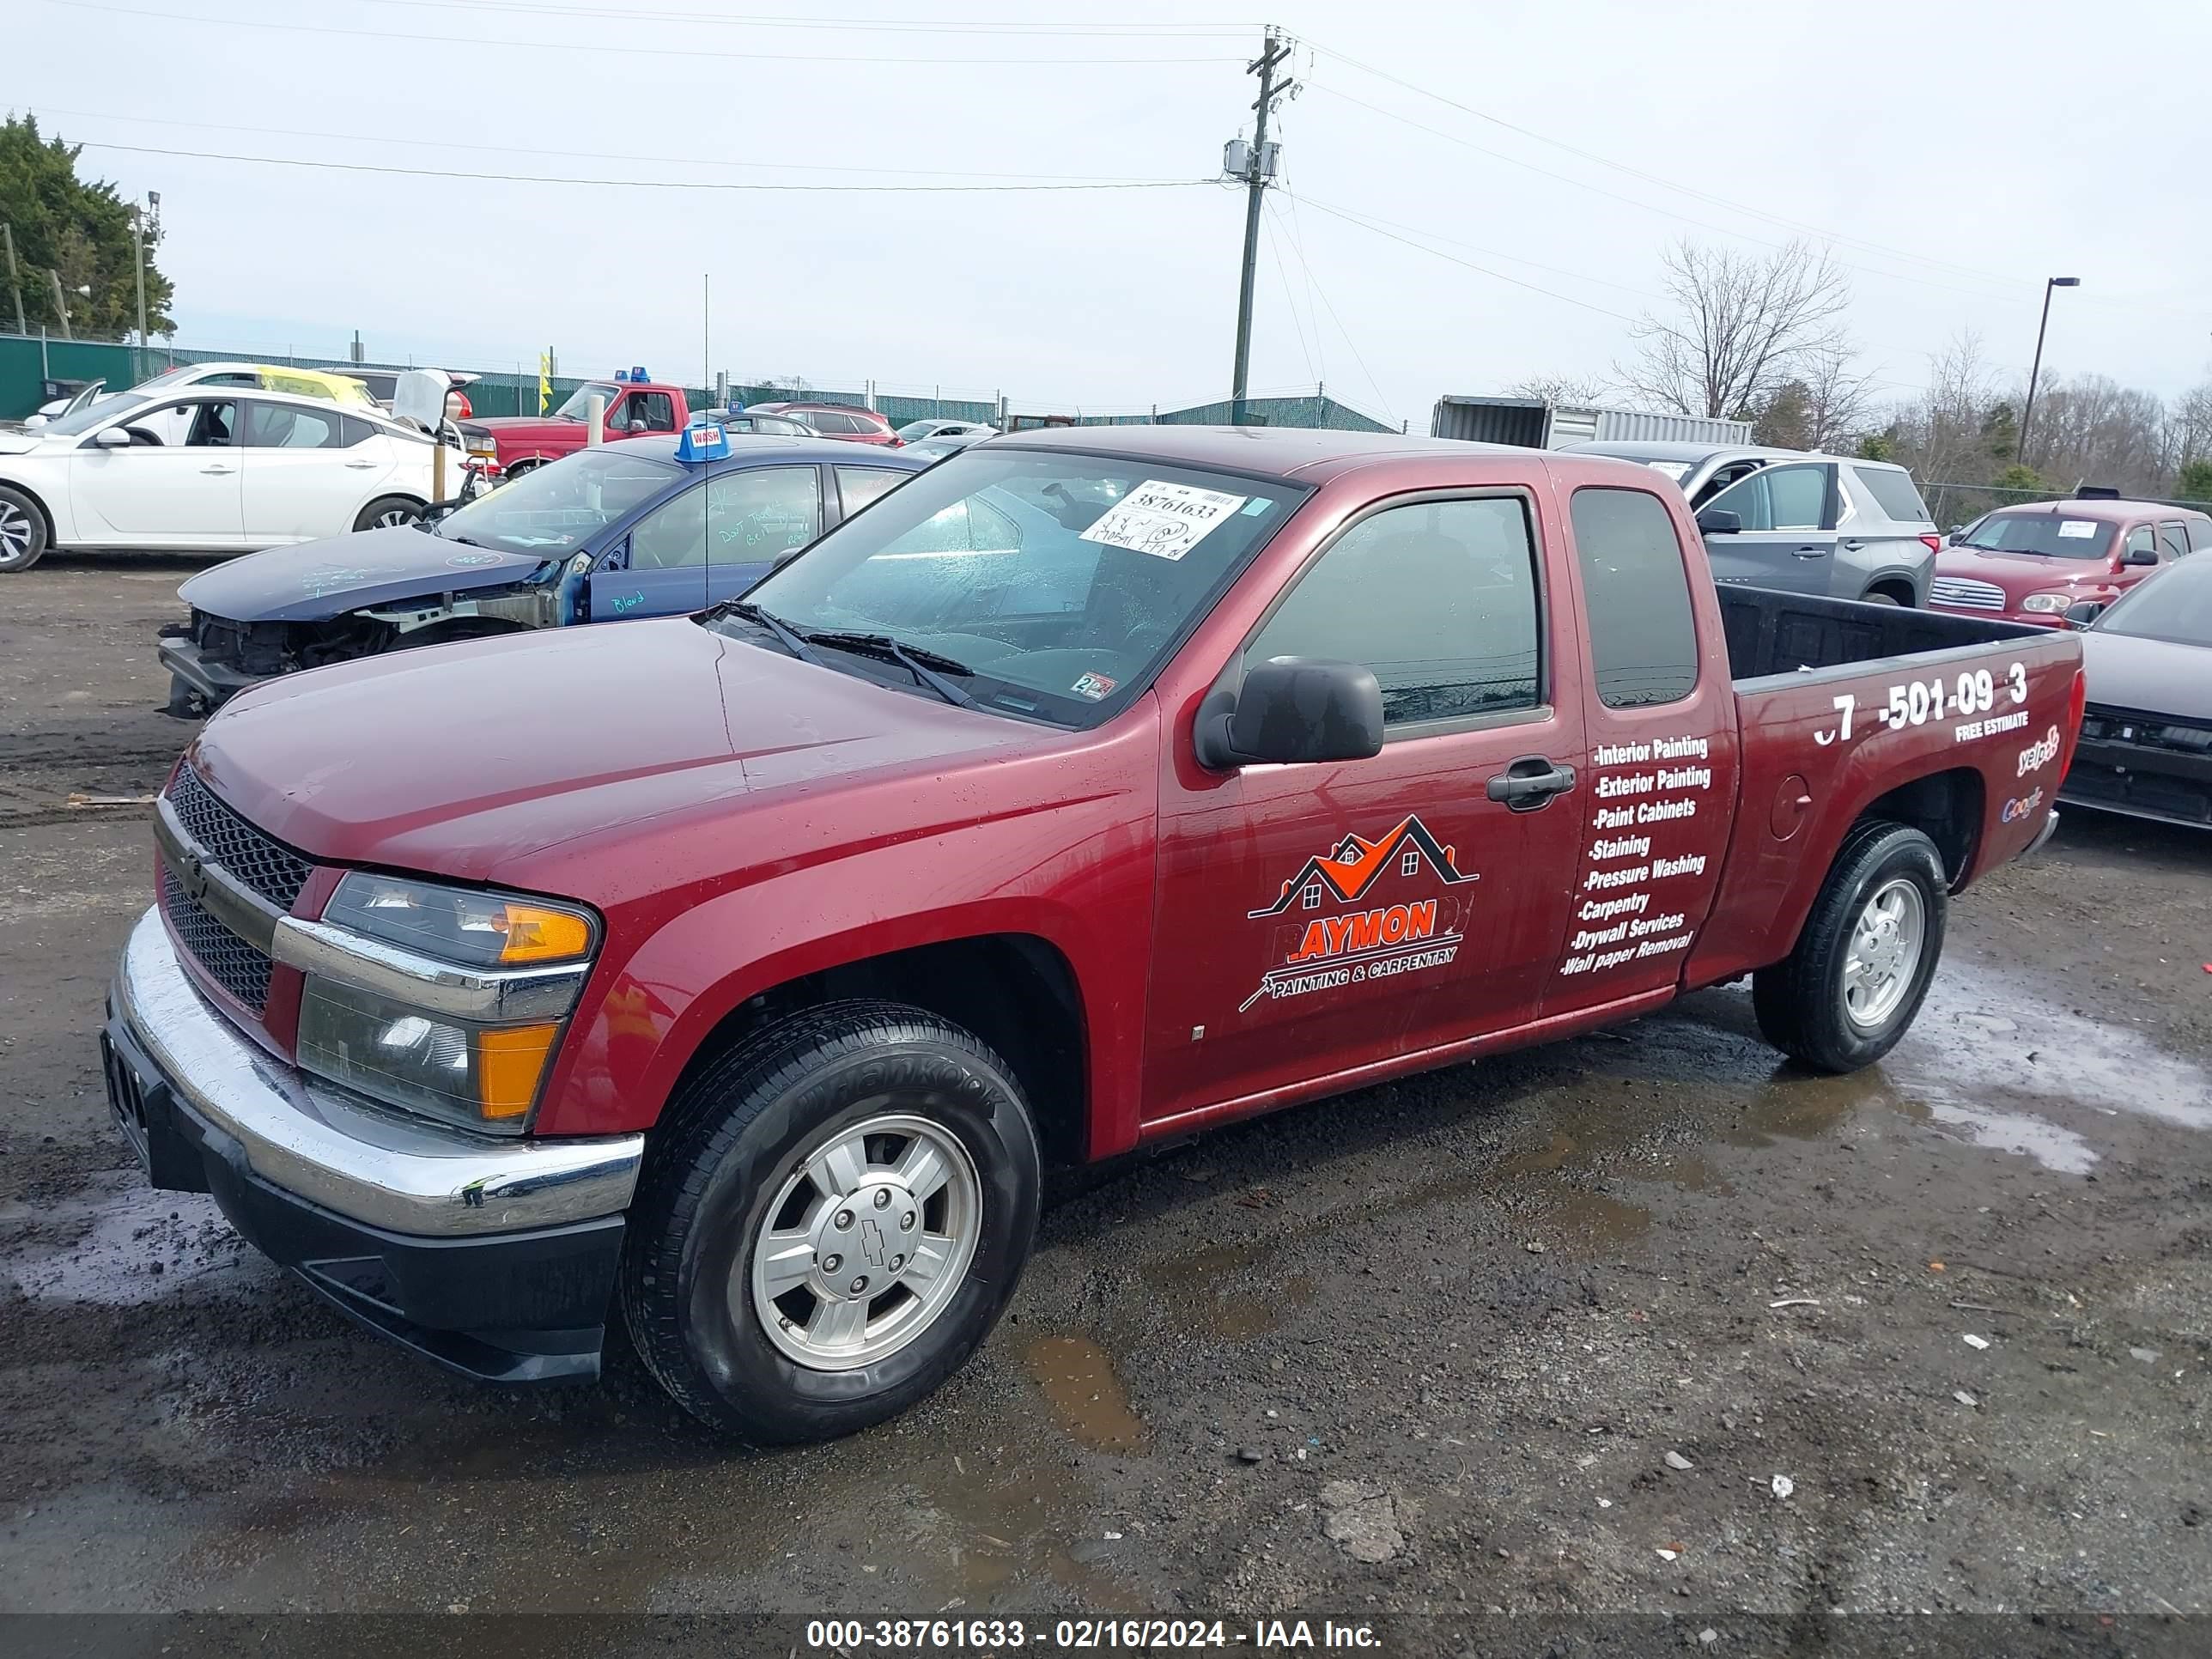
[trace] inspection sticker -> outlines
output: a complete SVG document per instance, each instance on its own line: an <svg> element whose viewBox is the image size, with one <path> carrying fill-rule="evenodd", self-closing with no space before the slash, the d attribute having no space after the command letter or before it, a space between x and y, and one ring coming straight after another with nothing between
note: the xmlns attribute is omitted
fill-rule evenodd
<svg viewBox="0 0 2212 1659"><path fill-rule="evenodd" d="M1224 520L1244 505L1249 497L1164 481L1149 479L1138 485L1080 535L1082 540L1117 547L1177 562Z"/></svg>
<svg viewBox="0 0 2212 1659"><path fill-rule="evenodd" d="M1111 678L1092 672L1086 672L1079 678L1072 688L1073 694L1094 702L1103 700L1115 690L1118 681Z"/></svg>
<svg viewBox="0 0 2212 1659"><path fill-rule="evenodd" d="M2069 520L2061 522L2057 534L2063 538L2093 538L2099 527L2097 521Z"/></svg>

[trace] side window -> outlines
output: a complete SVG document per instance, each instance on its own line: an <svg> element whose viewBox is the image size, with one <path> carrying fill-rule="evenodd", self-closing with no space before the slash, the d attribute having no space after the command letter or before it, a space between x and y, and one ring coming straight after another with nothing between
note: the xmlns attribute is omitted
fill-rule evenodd
<svg viewBox="0 0 2212 1659"><path fill-rule="evenodd" d="M1281 656L1330 657L1360 662L1374 672L1382 689L1387 726L1455 720L1535 707L1540 701L1539 610L1533 543L1525 505L1516 496L1421 502L1383 510L1352 526L1310 568L1245 652L1248 665Z"/></svg>
<svg viewBox="0 0 2212 1659"><path fill-rule="evenodd" d="M844 513L848 516L857 512L897 485L906 475L883 468L838 467L836 471Z"/></svg>
<svg viewBox="0 0 2212 1659"><path fill-rule="evenodd" d="M2124 558L2143 553L2154 552L2154 532L2151 526L2142 525L2135 527L2129 532L2124 548Z"/></svg>
<svg viewBox="0 0 2212 1659"><path fill-rule="evenodd" d="M633 422L642 414L647 430L656 432L673 432L676 428L672 397L665 392L648 392L631 394L629 404L629 416Z"/></svg>
<svg viewBox="0 0 2212 1659"><path fill-rule="evenodd" d="M2181 521L2162 522L2159 526L2161 560L2166 562L2183 556L2190 550L2185 531Z"/></svg>
<svg viewBox="0 0 2212 1659"><path fill-rule="evenodd" d="M2200 550L2212 544L2212 518L2193 518L2185 521L2188 543L2191 550Z"/></svg>
<svg viewBox="0 0 2212 1659"><path fill-rule="evenodd" d="M819 532L819 487L817 470L811 465L769 468L716 474L707 485L708 558L716 564L757 562L807 545Z"/></svg>
<svg viewBox="0 0 2212 1659"><path fill-rule="evenodd" d="M1828 486L1828 468L1821 465L1784 465L1767 469L1764 474L1771 508L1772 527L1778 530L1807 530L1821 528L1826 521Z"/></svg>
<svg viewBox="0 0 2212 1659"><path fill-rule="evenodd" d="M378 428L368 421L355 416L346 415L342 416L342 427L341 447L349 448L362 443L376 434Z"/></svg>
<svg viewBox="0 0 2212 1659"><path fill-rule="evenodd" d="M1601 702L1609 708L1638 708L1674 702L1689 695L1698 684L1698 653L1687 574L1673 520L1657 497L1641 491L1609 488L1577 489L1571 501L1571 515L1587 615L1594 680Z"/></svg>
<svg viewBox="0 0 2212 1659"><path fill-rule="evenodd" d="M810 411L802 418L817 432L823 434L850 434L860 428L852 418L842 414L828 411Z"/></svg>
<svg viewBox="0 0 2212 1659"><path fill-rule="evenodd" d="M633 570L684 568L707 563L706 489L703 485L692 487L647 514L631 531L629 567Z"/></svg>
<svg viewBox="0 0 2212 1659"><path fill-rule="evenodd" d="M190 422L184 442L189 447L230 447L237 441L240 408L235 403L210 401L185 406Z"/></svg>
<svg viewBox="0 0 2212 1659"><path fill-rule="evenodd" d="M245 445L263 448L309 449L340 447L343 416L334 408L325 411L255 402L245 405Z"/></svg>
<svg viewBox="0 0 2212 1659"><path fill-rule="evenodd" d="M1891 520L1908 523L1929 522L1928 511L1908 473L1898 469L1873 466L1853 466L1852 474L1881 508L1883 515Z"/></svg>
<svg viewBox="0 0 2212 1659"><path fill-rule="evenodd" d="M1703 506L1718 511L1728 511L1738 514L1742 532L1772 530L1774 524L1765 476L1756 472L1710 497Z"/></svg>

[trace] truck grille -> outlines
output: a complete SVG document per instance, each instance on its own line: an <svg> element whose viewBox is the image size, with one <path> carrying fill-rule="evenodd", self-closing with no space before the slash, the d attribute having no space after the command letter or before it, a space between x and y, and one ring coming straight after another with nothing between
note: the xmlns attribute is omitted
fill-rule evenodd
<svg viewBox="0 0 2212 1659"><path fill-rule="evenodd" d="M217 799L188 766L179 770L167 798L180 825L209 857L278 908L289 911L312 872L312 862L266 836Z"/></svg>
<svg viewBox="0 0 2212 1659"><path fill-rule="evenodd" d="M1929 604L1980 611L2002 611L2008 607L2004 590L1997 585L1969 578L1936 576L1930 585Z"/></svg>
<svg viewBox="0 0 2212 1659"><path fill-rule="evenodd" d="M174 939L224 991L256 1014L262 1012L268 999L272 964L270 957L234 933L193 899L164 865L161 872L161 901Z"/></svg>

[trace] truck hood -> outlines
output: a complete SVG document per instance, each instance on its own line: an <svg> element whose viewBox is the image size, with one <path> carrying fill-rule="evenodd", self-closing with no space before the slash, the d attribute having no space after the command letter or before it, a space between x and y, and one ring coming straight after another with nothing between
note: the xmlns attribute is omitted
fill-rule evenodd
<svg viewBox="0 0 2212 1659"><path fill-rule="evenodd" d="M510 441L574 441L580 443L586 434L584 423L571 419L521 416L511 416L471 417L466 423L468 427L489 431L495 440Z"/></svg>
<svg viewBox="0 0 2212 1659"><path fill-rule="evenodd" d="M644 822L672 813L722 810L745 798L778 791L823 790L918 770L933 777L959 760L1039 748L1060 734L1012 720L925 700L720 634L683 618L541 632L366 659L284 677L233 698L204 727L187 756L220 796L267 832L322 860L416 869L468 879L527 881L516 864L549 848L582 841L603 846L593 879L617 889L683 878L621 854ZM808 813L804 848L731 839L726 866L822 850L825 827L842 819ZM598 902L608 893L562 890Z"/></svg>
<svg viewBox="0 0 2212 1659"><path fill-rule="evenodd" d="M2191 721L2212 721L2212 647L2106 633L2093 629L2081 634L2088 701L2092 703L2172 716Z"/></svg>
<svg viewBox="0 0 2212 1659"><path fill-rule="evenodd" d="M2008 601L2014 601L2030 592L2063 589L2073 584L2085 586L2110 586L2114 577L2108 559L2062 559L1986 551L1959 546L1947 546L1936 556L1934 574L1939 577L1968 578L1992 583L2005 590Z"/></svg>
<svg viewBox="0 0 2212 1659"><path fill-rule="evenodd" d="M514 583L542 569L543 558L475 546L403 526L357 532L264 551L221 563L187 580L179 589L179 597L196 609L229 620L242 622L308 622L329 619L364 607L431 593L462 592Z"/></svg>

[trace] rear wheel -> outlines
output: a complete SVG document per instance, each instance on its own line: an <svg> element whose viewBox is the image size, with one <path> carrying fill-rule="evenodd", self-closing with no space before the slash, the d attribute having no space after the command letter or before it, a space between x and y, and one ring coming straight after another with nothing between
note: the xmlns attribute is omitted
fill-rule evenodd
<svg viewBox="0 0 2212 1659"><path fill-rule="evenodd" d="M761 1444L823 1439L850 1433L894 1415L930 1394L975 1351L1002 1311L1030 1252L1038 1205L1040 1154L1030 1115L1011 1070L973 1036L918 1008L848 1001L808 1011L771 1024L705 1066L673 1102L632 1212L620 1289L626 1322L643 1361L680 1405L702 1420Z"/></svg>
<svg viewBox="0 0 2212 1659"><path fill-rule="evenodd" d="M421 519L424 511L423 504L407 497L389 496L372 501L356 518L354 526L356 532L411 524Z"/></svg>
<svg viewBox="0 0 2212 1659"><path fill-rule="evenodd" d="M1850 1073L1878 1060L1900 1039L1917 1015L1940 958L1947 914L1948 883L1941 855L1929 837L1917 830L1879 821L1857 827L1846 839L1790 957L1753 975L1753 1007L1761 1031L1772 1044L1805 1065L1832 1073Z"/></svg>
<svg viewBox="0 0 2212 1659"><path fill-rule="evenodd" d="M42 556L48 545L45 516L38 506L30 497L11 488L0 485L0 574L29 569Z"/></svg>

